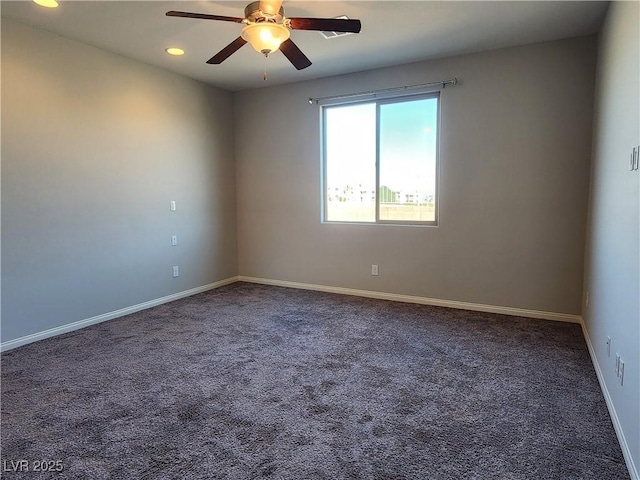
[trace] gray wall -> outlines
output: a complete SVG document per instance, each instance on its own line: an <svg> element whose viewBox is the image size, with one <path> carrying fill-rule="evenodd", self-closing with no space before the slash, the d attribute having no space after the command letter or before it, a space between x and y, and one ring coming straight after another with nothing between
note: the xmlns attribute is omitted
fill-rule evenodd
<svg viewBox="0 0 640 480"><path fill-rule="evenodd" d="M640 205L640 175L638 171L629 171L628 162L632 147L640 144L640 64L639 55L640 37L638 23L640 4L636 2L612 2L600 37L596 89L596 103L587 249L585 265L585 304L583 318L610 396L621 424L636 467L640 468ZM624 386L620 386L615 373L615 352L620 354L625 363ZM611 357L607 357L606 336L612 338ZM589 306L586 306L586 292L589 292Z"/></svg>
<svg viewBox="0 0 640 480"><path fill-rule="evenodd" d="M581 38L500 50L234 94L237 171L239 275L267 278L579 315L581 306L596 53L596 38ZM318 107L309 105L308 98L449 79L456 75L462 84L442 90L442 118L440 196L440 223L438 227L413 227L321 224L320 219L320 118ZM380 277L370 276L370 264L380 264Z"/></svg>
<svg viewBox="0 0 640 480"><path fill-rule="evenodd" d="M2 22L2 342L214 282L237 274L235 189L233 153L232 100L231 93L5 19ZM172 279L172 265L180 265L181 277ZM170 247L170 235L179 235L179 247ZM178 211L169 212L169 202L176 199Z"/></svg>

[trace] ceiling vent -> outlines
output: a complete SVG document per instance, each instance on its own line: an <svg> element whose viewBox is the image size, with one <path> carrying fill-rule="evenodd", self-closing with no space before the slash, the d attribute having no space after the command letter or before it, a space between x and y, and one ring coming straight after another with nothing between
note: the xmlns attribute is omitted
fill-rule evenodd
<svg viewBox="0 0 640 480"><path fill-rule="evenodd" d="M353 33L351 32L346 32L324 31L320 31L319 33L326 39L330 39L345 36L350 35ZM336 17L333 18L347 20L350 18L348 16L344 15Z"/></svg>

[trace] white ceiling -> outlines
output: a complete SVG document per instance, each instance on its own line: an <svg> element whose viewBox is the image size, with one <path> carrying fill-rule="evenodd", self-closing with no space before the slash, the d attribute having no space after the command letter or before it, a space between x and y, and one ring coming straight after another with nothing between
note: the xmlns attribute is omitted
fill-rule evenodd
<svg viewBox="0 0 640 480"><path fill-rule="evenodd" d="M248 1L62 1L58 9L44 9L27 0L0 2L2 16L233 91L292 82L485 50L592 34L598 32L609 2L589 1L351 1L312 1L284 0L285 14L289 17L333 17L344 15L362 21L362 33L327 40L314 31L293 31L291 38L314 64L308 68L298 72L280 52L272 53L267 62L269 78L266 83L262 78L265 62L261 55L246 45L220 65L206 65L207 60L239 35L243 25L227 22L165 17L166 10L178 10L241 17ZM163 50L169 46L181 46L187 53L182 57L171 57Z"/></svg>

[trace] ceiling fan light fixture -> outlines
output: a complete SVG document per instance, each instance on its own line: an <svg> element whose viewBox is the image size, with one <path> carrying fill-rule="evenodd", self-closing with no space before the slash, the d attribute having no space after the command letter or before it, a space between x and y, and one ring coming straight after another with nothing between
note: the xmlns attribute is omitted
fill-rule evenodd
<svg viewBox="0 0 640 480"><path fill-rule="evenodd" d="M255 50L266 55L277 50L284 41L288 40L290 36L290 32L288 28L281 24L269 22L263 22L248 25L241 31L241 37L252 45Z"/></svg>

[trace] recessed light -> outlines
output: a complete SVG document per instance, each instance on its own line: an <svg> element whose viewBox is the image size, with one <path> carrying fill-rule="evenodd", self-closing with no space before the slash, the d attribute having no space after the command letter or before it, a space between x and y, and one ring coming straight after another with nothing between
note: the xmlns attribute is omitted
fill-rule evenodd
<svg viewBox="0 0 640 480"><path fill-rule="evenodd" d="M33 2L43 7L50 8L55 8L59 6L59 5L58 1L54 0L33 0Z"/></svg>
<svg viewBox="0 0 640 480"><path fill-rule="evenodd" d="M169 47L171 48L166 48L165 51L169 54L175 56L180 56L185 54L184 50L176 47Z"/></svg>

